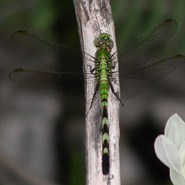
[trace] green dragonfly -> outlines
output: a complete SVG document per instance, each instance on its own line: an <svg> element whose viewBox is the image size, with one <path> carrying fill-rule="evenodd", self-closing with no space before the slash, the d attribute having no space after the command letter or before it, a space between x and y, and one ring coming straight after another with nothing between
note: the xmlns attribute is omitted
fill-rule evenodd
<svg viewBox="0 0 185 185"><path fill-rule="evenodd" d="M33 83L42 86L46 81L52 83L57 80L61 86L66 86L65 82L70 83L76 78L81 79L85 78L88 83L95 83L95 88L92 96L92 100L88 111L91 109L96 98L100 98L102 136L102 171L103 175L108 175L110 170L109 153L109 126L108 113L107 109L108 105L109 92L110 90L122 105L122 100L129 98L145 89L149 88L155 81L160 79L180 67L185 63L185 56L181 55L176 55L163 59L159 59L155 61L152 59L159 56L164 45L172 36L175 33L177 26L176 20L168 19L154 29L145 36L134 42L128 44L121 49L113 53L112 50L114 43L109 33L100 33L94 40L94 45L96 48L96 52L93 57L85 52L83 53L86 60L91 60L92 66L90 65L86 74L74 69L72 65L68 67L68 71L59 72L55 71L35 70L27 68L19 68L15 69L9 73L10 80L20 83L24 83L29 84ZM23 46L23 48L26 52L37 58L36 53L37 48L42 47L48 53L53 53L53 56L59 56L61 61L69 61L71 60L75 62L71 57L75 55L75 60L82 60L82 56L81 52L62 46L58 46L54 44L51 44L25 31L16 31L13 36L14 41L18 43L28 43L32 45L32 51ZM114 74L119 75L120 84L122 92L122 98L114 91L114 83L117 79ZM115 69L119 60L119 72ZM118 58L116 57L118 53Z"/></svg>

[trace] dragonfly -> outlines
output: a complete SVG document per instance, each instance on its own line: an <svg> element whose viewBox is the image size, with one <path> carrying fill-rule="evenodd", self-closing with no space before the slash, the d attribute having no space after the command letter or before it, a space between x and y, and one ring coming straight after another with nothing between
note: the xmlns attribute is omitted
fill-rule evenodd
<svg viewBox="0 0 185 185"><path fill-rule="evenodd" d="M82 53L85 57L85 60L90 60L94 64L89 67L89 71L83 72L75 71L73 65L69 66L68 71L61 71L63 72L24 68L16 68L9 73L9 79L18 83L24 83L29 84L33 83L42 86L47 81L52 83L57 80L62 87L66 85L65 81L71 82L75 79L86 79L88 83L94 83L95 85L89 110L91 109L96 98L99 97L100 101L101 115L102 159L102 175L108 175L110 171L110 158L109 154L110 150L109 145L109 128L110 124L108 116L108 107L109 91L111 91L118 101L123 105L122 101L131 97L139 93L153 85L153 83L159 80L180 67L185 64L185 56L179 55L171 56L167 58L160 59L156 58L161 55L161 51L166 43L174 34L177 28L177 24L175 20L169 19L163 22L150 31L150 32L136 41L131 42L127 44L122 48L115 52L112 52L115 43L112 41L110 33L101 33L94 39L94 43L92 43L92 47L96 47L96 51L93 57L84 51L82 52L67 47L49 43L25 31L18 31L13 34L14 41L19 43L31 43L33 50L29 50L25 47L22 48L29 54L31 53L34 57L38 57L34 54L39 47L54 55L60 56L60 60L64 62L71 60L71 56L75 56L75 60L82 60ZM114 76L118 74L122 93L122 98L118 95L114 88L114 83L119 79ZM119 63L119 72L116 68Z"/></svg>

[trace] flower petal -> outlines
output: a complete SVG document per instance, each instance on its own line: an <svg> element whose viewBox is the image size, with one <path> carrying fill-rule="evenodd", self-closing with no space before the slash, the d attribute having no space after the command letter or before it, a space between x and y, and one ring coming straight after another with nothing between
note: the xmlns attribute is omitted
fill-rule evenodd
<svg viewBox="0 0 185 185"><path fill-rule="evenodd" d="M185 122L177 115L179 114L175 114L173 115L169 118L165 127L164 135L170 139L178 148L185 139Z"/></svg>
<svg viewBox="0 0 185 185"><path fill-rule="evenodd" d="M173 184L174 185L185 185L185 180L182 175L181 175L177 173L173 170L170 170L170 178Z"/></svg>
<svg viewBox="0 0 185 185"><path fill-rule="evenodd" d="M180 162L181 168L181 172L185 177L185 140L180 146L179 150Z"/></svg>
<svg viewBox="0 0 185 185"><path fill-rule="evenodd" d="M157 137L154 144L155 152L158 158L166 165L171 169L175 170L178 173L180 173L180 160L178 150L176 146L166 137L163 135L161 135Z"/></svg>

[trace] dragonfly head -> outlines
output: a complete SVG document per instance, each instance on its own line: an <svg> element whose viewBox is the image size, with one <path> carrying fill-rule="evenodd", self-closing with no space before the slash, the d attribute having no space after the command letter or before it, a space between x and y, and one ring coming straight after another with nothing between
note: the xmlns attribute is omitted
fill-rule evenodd
<svg viewBox="0 0 185 185"><path fill-rule="evenodd" d="M96 48L104 47L108 49L109 50L111 50L113 48L114 44L112 39L111 39L109 34L105 33L101 33L99 36L94 39L94 44Z"/></svg>

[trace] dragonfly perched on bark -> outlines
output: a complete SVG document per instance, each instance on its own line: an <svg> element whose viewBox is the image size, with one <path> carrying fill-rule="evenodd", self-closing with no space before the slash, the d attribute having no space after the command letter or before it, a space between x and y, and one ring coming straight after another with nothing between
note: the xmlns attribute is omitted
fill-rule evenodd
<svg viewBox="0 0 185 185"><path fill-rule="evenodd" d="M15 69L9 73L10 80L20 83L31 84L35 84L41 87L46 81L53 83L57 81L60 86L64 86L68 83L72 83L74 79L81 79L86 78L87 83L95 83L95 88L92 97L92 101L89 110L91 109L96 98L100 98L102 133L102 172L104 175L108 175L110 170L109 151L109 126L108 113L107 109L108 105L109 91L111 91L122 104L122 100L129 98L153 85L152 83L162 78L171 72L182 66L185 62L185 56L181 55L169 56L171 57L160 59L158 57L162 53L161 51L166 42L172 37L176 30L177 26L176 21L170 19L165 21L143 37L142 37L135 42L130 43L113 54L111 49L114 47L114 43L111 37L108 33L101 33L94 39L94 43L92 43L92 47L96 47L96 53L92 57L84 51L85 59L93 61L93 65L89 67L89 71L86 73L80 72L72 67L74 66L68 66L68 71L63 72L53 71L47 71L40 69L35 70L27 68L19 68ZM71 56L75 56L75 60L82 60L82 56L81 52L62 46L58 46L54 44L51 44L25 31L18 31L13 34L13 38L16 43L28 43L32 45L33 50L29 50L25 47L22 48L29 54L30 53L36 57L33 53L37 52L37 48L41 47L49 53L53 53L53 56L60 56L60 61L65 62L71 60ZM122 93L122 98L114 91L114 82L118 79L113 76L118 73ZM117 62L119 65L119 71L116 71ZM118 59L115 57L118 52ZM153 58L158 58L157 61Z"/></svg>

